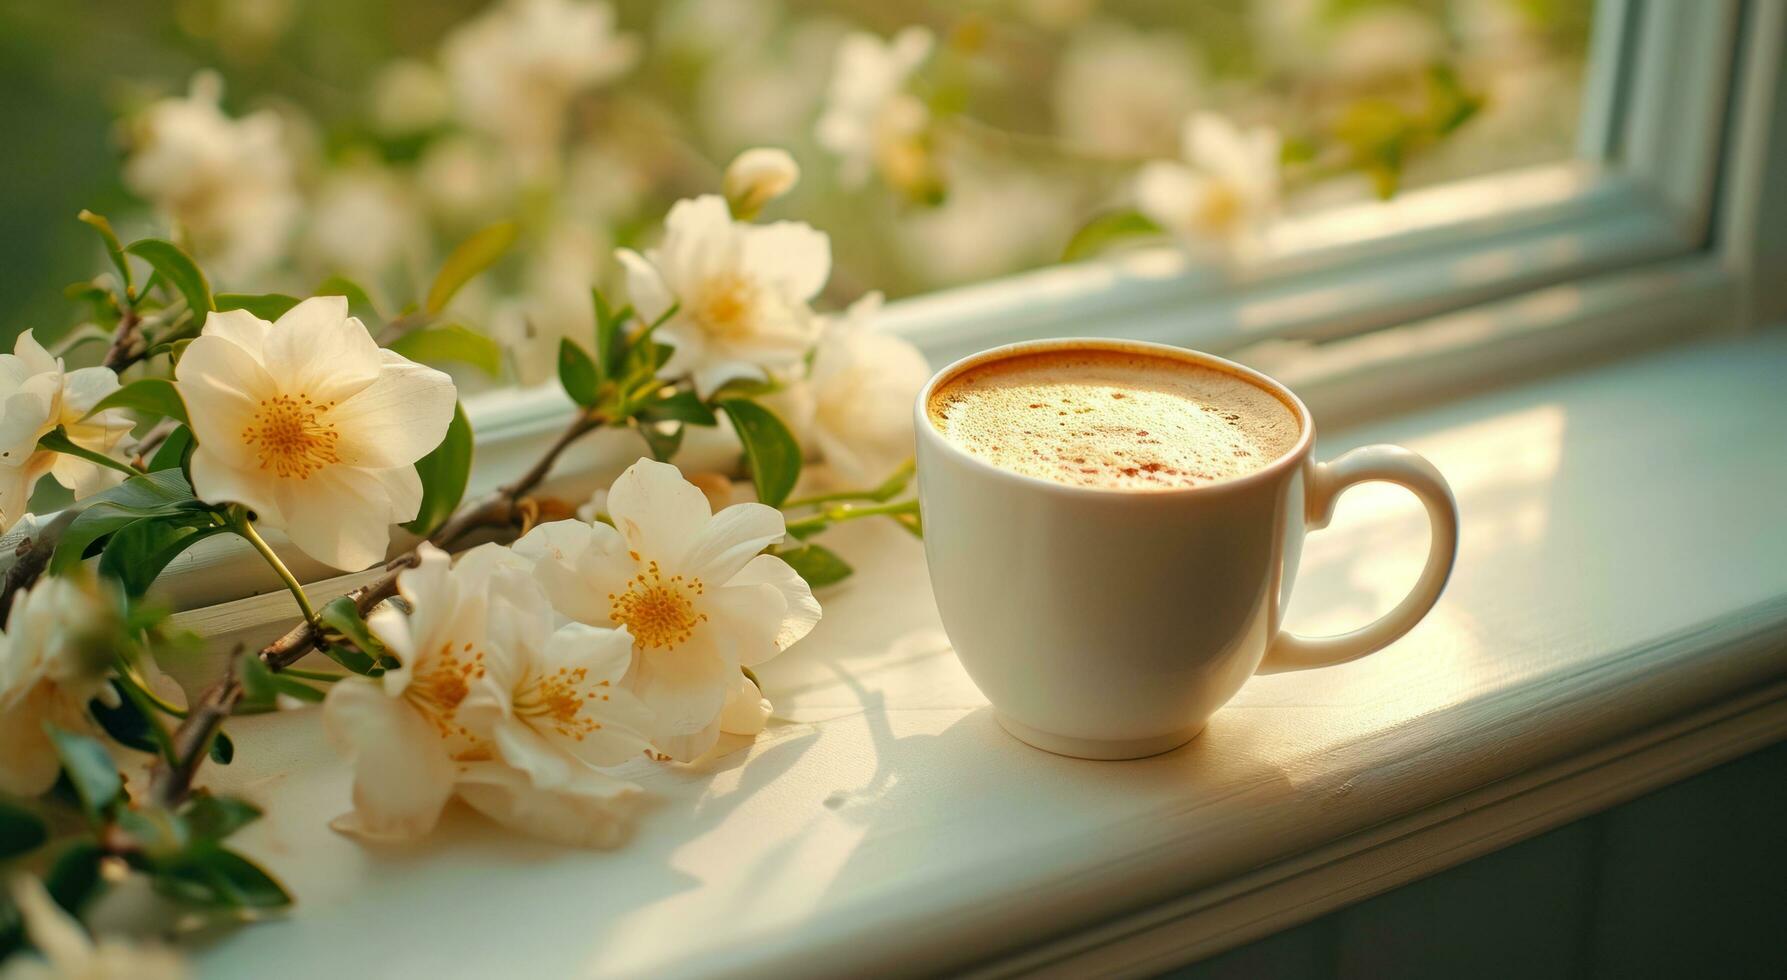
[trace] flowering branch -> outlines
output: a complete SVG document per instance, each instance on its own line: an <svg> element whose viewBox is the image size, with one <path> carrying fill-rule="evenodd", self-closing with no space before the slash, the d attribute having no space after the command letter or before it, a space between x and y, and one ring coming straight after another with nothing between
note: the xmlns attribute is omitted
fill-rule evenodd
<svg viewBox="0 0 1787 980"><path fill-rule="evenodd" d="M243 652L239 649L231 656L223 678L209 688L173 735L174 752L167 764L158 766L152 777L152 794L164 806L175 805L189 792L195 774L207 756L213 737L241 700L243 691L238 664ZM545 479L560 456L581 437L609 423L605 415L586 409L579 413L532 467L482 500L465 505L424 543L450 549L479 529L514 528L521 501ZM324 638L324 629L313 610L304 603L305 619L254 655L271 671L281 671L311 653ZM345 594L361 618L396 593L401 571L419 565L422 544L387 562L385 574ZM304 594L286 572L287 583L297 597Z"/></svg>

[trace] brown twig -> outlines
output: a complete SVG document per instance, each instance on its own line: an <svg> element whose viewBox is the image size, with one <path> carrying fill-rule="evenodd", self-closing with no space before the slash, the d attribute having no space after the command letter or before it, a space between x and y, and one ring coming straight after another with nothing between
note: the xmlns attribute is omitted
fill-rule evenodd
<svg viewBox="0 0 1787 980"><path fill-rule="evenodd" d="M142 319L133 306L124 306L110 345L102 362L103 366L120 373L141 359L147 349L139 329Z"/></svg>
<svg viewBox="0 0 1787 980"><path fill-rule="evenodd" d="M63 511L36 531L34 536L20 542L13 562L0 580L0 623L4 622L15 595L27 588L39 577L47 566L63 533L77 515L76 511L69 509Z"/></svg>
<svg viewBox="0 0 1787 980"><path fill-rule="evenodd" d="M564 451L581 437L610 421L600 413L583 411L528 471L483 499L460 508L427 542L450 551L474 531L493 528L513 529L527 495L543 481ZM205 693L174 734L176 764L158 764L152 778L152 793L166 807L183 799L208 751L212 738L241 698L242 690L233 655L225 675ZM316 624L306 620L257 653L267 668L277 671L295 663L316 648L321 636ZM346 594L362 616L397 592L397 580L402 571L419 563L419 546L388 562L384 575Z"/></svg>

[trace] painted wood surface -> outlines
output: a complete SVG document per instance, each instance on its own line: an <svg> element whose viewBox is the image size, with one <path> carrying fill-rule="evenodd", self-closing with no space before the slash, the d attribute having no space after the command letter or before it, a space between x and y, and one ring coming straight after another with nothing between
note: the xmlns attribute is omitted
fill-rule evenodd
<svg viewBox="0 0 1787 980"><path fill-rule="evenodd" d="M954 659L938 626L919 547L892 527L850 526L832 542L858 564L858 577L823 597L827 617L812 637L760 671L778 715L754 745L726 741L717 757L691 768L636 764L630 773L663 799L621 851L580 853L508 837L468 812L454 812L427 848L370 849L329 832L326 821L347 807L347 776L307 711L236 721L236 764L211 773L215 785L263 802L269 814L243 841L297 892L294 915L226 936L199 956L204 976L881 974L978 965L993 973L1071 963L1095 944L1120 946L1151 909L1226 909L1259 892L1298 922L1328 910L1302 898L1349 855L1411 846L1413 854L1361 876L1359 898L1462 858L1419 837L1482 812L1471 838L1503 843L1545 831L1624 792L1558 776L1636 766L1638 748L1663 746L1679 775L1714 764L1732 741L1777 739L1787 728L1787 521L1780 516L1787 479L1787 331L1666 353L1323 436L1318 456L1371 441L1399 441L1428 455L1453 481L1465 527L1456 578L1434 613L1401 643L1362 661L1329 670L1255 678L1192 745L1152 760L1098 764L1045 755L1006 736ZM1369 486L1346 495L1329 530L1310 537L1290 625L1310 633L1351 628L1400 598L1426 550L1417 504ZM1117 972L1172 964L1261 934L1208 916L1171 917L1176 941L1145 956L1076 961ZM279 629L280 598L263 596L198 614L227 644Z"/></svg>

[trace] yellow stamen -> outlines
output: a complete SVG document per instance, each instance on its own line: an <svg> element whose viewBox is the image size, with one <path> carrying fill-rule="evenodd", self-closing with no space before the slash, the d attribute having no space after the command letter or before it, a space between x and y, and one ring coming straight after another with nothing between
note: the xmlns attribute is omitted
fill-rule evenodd
<svg viewBox="0 0 1787 980"><path fill-rule="evenodd" d="M662 576L657 561L651 561L646 570L629 581L625 592L608 596L611 603L610 622L626 626L638 646L646 648L674 649L676 645L688 641L699 624L707 620L706 613L696 613L694 600L704 594L704 586L700 579L676 575L666 580Z"/></svg>
<svg viewBox="0 0 1787 980"><path fill-rule="evenodd" d="M336 403L319 404L304 396L281 395L259 401L252 423L241 432L244 443L259 456L261 470L271 469L278 477L306 479L312 472L340 461L337 449L340 437L334 423L325 419Z"/></svg>

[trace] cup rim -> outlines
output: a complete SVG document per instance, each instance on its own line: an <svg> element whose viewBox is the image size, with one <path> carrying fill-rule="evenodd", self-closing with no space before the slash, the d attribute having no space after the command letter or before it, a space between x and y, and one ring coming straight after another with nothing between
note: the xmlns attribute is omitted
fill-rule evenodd
<svg viewBox="0 0 1787 980"><path fill-rule="evenodd" d="M935 372L920 390L914 403L915 425L920 439L927 440L978 470L1037 489L1094 499L1176 500L1192 495L1204 495L1241 490L1275 479L1285 471L1300 466L1310 453L1315 437L1314 418L1305 404L1289 387L1262 372L1207 352L1155 342L1110 338L1066 337L1021 341L995 347L961 357ZM951 443L930 420L928 406L932 392L942 383L979 364L1021 355L1076 349L1139 353L1182 361L1228 373L1264 389L1292 410L1301 429L1294 446L1266 465L1247 474L1186 487L1143 491L1074 486L1004 469Z"/></svg>

